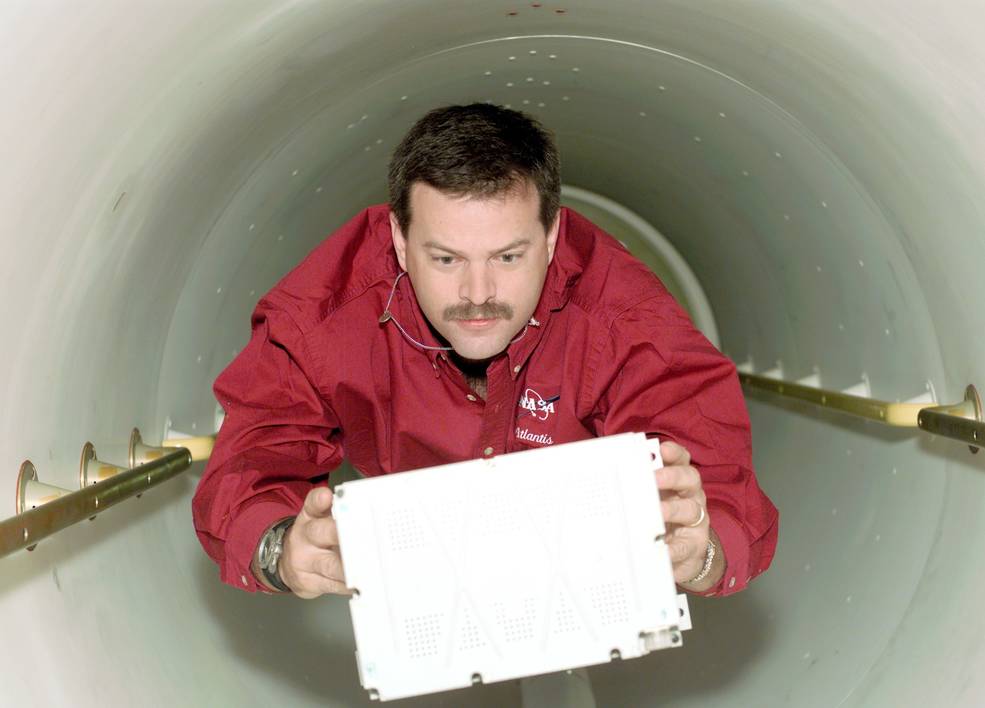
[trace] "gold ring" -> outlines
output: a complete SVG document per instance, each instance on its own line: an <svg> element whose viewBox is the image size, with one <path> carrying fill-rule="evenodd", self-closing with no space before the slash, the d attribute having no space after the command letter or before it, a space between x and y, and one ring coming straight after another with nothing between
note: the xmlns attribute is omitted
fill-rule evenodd
<svg viewBox="0 0 985 708"><path fill-rule="evenodd" d="M694 528L700 526L704 521L706 517L705 507L699 504L700 514L699 520L692 524L685 525L690 528Z"/></svg>

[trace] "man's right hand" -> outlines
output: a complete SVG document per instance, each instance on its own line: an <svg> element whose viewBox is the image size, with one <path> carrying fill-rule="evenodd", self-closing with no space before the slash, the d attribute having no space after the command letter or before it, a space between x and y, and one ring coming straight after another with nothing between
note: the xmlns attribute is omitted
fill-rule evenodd
<svg viewBox="0 0 985 708"><path fill-rule="evenodd" d="M338 534L335 520L331 515L333 492L327 487L314 487L307 496L303 508L284 538L282 554L278 566L279 575L286 585L300 598L311 599L326 593L342 595L352 595L346 586L339 548Z"/></svg>

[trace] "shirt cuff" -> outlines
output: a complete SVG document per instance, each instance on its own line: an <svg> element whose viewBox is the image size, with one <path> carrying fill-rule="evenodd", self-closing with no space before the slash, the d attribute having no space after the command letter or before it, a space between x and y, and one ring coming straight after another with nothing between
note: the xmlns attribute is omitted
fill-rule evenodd
<svg viewBox="0 0 985 708"><path fill-rule="evenodd" d="M268 589L256 580L250 567L260 539L263 533L278 520L299 514L299 510L284 502L283 497L274 493L266 493L258 496L241 506L234 520L229 524L225 549L225 555L221 568L221 578L223 582L240 588L249 592L263 591L269 593Z"/></svg>
<svg viewBox="0 0 985 708"><path fill-rule="evenodd" d="M721 508L709 505L708 511L711 526L717 533L726 562L725 572L720 582L708 590L696 594L706 596L726 596L743 590L750 583L749 567L750 543L744 530L737 520L728 512Z"/></svg>

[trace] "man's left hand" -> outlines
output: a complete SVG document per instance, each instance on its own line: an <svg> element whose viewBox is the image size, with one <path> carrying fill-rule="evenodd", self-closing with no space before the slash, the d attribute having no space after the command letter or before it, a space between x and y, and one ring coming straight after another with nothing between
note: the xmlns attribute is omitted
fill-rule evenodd
<svg viewBox="0 0 985 708"><path fill-rule="evenodd" d="M667 543L672 562L675 582L682 584L698 575L704 567L709 539L713 533L710 527L706 498L699 473L690 463L690 453L682 446L673 442L663 442L660 446L660 452L664 467L655 472L658 488L660 492L662 513L667 529ZM703 590L715 585L724 572L724 563L715 562L710 574L689 589Z"/></svg>

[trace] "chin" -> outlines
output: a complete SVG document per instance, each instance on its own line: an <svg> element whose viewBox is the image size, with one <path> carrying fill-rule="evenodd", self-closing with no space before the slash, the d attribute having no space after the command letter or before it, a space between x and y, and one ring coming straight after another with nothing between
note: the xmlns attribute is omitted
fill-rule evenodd
<svg viewBox="0 0 985 708"><path fill-rule="evenodd" d="M500 341L501 337L479 338L457 336L448 339L456 354L465 359L473 361L484 361L504 352L510 340Z"/></svg>
<svg viewBox="0 0 985 708"><path fill-rule="evenodd" d="M502 346L485 345L477 343L468 342L464 343L453 343L452 344L457 355L467 360L474 361L483 361L491 358L504 351L506 347Z"/></svg>

